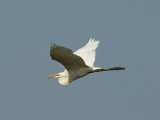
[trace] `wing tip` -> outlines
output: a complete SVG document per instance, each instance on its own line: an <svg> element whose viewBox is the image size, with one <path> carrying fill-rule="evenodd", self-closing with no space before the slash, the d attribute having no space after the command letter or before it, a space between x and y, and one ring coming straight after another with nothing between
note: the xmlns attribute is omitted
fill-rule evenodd
<svg viewBox="0 0 160 120"><path fill-rule="evenodd" d="M58 47L63 47L61 46L60 46L54 43L51 43L51 49L54 49Z"/></svg>
<svg viewBox="0 0 160 120"><path fill-rule="evenodd" d="M101 41L94 39L96 38L92 38L92 36L89 41L90 42L98 42L99 43Z"/></svg>
<svg viewBox="0 0 160 120"><path fill-rule="evenodd" d="M55 43L51 43L51 48L53 48L57 46Z"/></svg>
<svg viewBox="0 0 160 120"><path fill-rule="evenodd" d="M50 55L51 57L54 53L54 50L59 46L54 43L51 43L50 51Z"/></svg>

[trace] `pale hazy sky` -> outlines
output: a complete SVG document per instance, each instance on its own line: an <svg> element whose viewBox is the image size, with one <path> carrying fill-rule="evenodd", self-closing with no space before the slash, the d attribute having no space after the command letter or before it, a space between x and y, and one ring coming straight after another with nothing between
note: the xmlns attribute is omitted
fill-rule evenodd
<svg viewBox="0 0 160 120"><path fill-rule="evenodd" d="M78 0L80 1L72 0L1 0L0 3L0 120L88 120L156 120L160 119L160 43L160 0ZM74 51L78 49L87 43L90 37L100 40L100 44L97 53L95 66L107 68L118 66L126 67L126 71L116 71L91 74L76 81L67 86L63 86L59 85L57 79L46 79L43 77L53 74L64 71L64 66L50 59L49 52L51 43L55 43L70 48Z"/></svg>

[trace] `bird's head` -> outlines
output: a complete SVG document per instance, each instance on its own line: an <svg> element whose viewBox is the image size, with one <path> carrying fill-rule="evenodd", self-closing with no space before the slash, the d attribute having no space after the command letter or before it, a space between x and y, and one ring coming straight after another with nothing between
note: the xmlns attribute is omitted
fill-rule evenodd
<svg viewBox="0 0 160 120"><path fill-rule="evenodd" d="M62 73L58 73L50 76L44 77L47 78L54 78L52 77L56 78L60 78L64 76L64 72L60 72Z"/></svg>
<svg viewBox="0 0 160 120"><path fill-rule="evenodd" d="M45 77L46 78L54 78L52 77L56 78L60 78L58 80L61 85L68 85L70 83L69 79L68 74L64 74L68 72L62 72L60 73L49 76Z"/></svg>

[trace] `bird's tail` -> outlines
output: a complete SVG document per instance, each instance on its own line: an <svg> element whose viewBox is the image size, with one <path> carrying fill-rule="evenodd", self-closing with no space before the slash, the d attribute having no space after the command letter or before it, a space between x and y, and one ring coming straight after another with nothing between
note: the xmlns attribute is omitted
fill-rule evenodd
<svg viewBox="0 0 160 120"><path fill-rule="evenodd" d="M125 68L123 67L112 67L114 68L103 69L105 68L100 68L94 69L94 72L106 71L110 71L117 70L115 71L121 70L125 70Z"/></svg>

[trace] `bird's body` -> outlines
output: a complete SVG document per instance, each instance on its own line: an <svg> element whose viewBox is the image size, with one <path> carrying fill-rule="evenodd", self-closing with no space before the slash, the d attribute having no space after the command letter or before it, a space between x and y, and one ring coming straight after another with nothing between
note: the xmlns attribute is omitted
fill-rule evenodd
<svg viewBox="0 0 160 120"><path fill-rule="evenodd" d="M90 68L82 68L78 70L73 70L69 71L65 70L64 72L60 73L63 77L59 78L58 80L61 85L66 85L79 78L84 76L88 74Z"/></svg>
<svg viewBox="0 0 160 120"><path fill-rule="evenodd" d="M63 72L53 75L47 77L45 78L59 77L59 79L58 80L61 85L67 85L73 81L90 73L103 71L116 70L124 70L124 68L119 67L109 68L111 69L106 69L94 67L95 58L96 52L96 48L98 47L99 43L99 41L91 38L87 44L86 45L75 52L73 54L72 50L69 49L61 46L57 46L56 44L52 44L51 47L50 51L50 55L52 59L57 61L64 65L65 68L64 72Z"/></svg>

